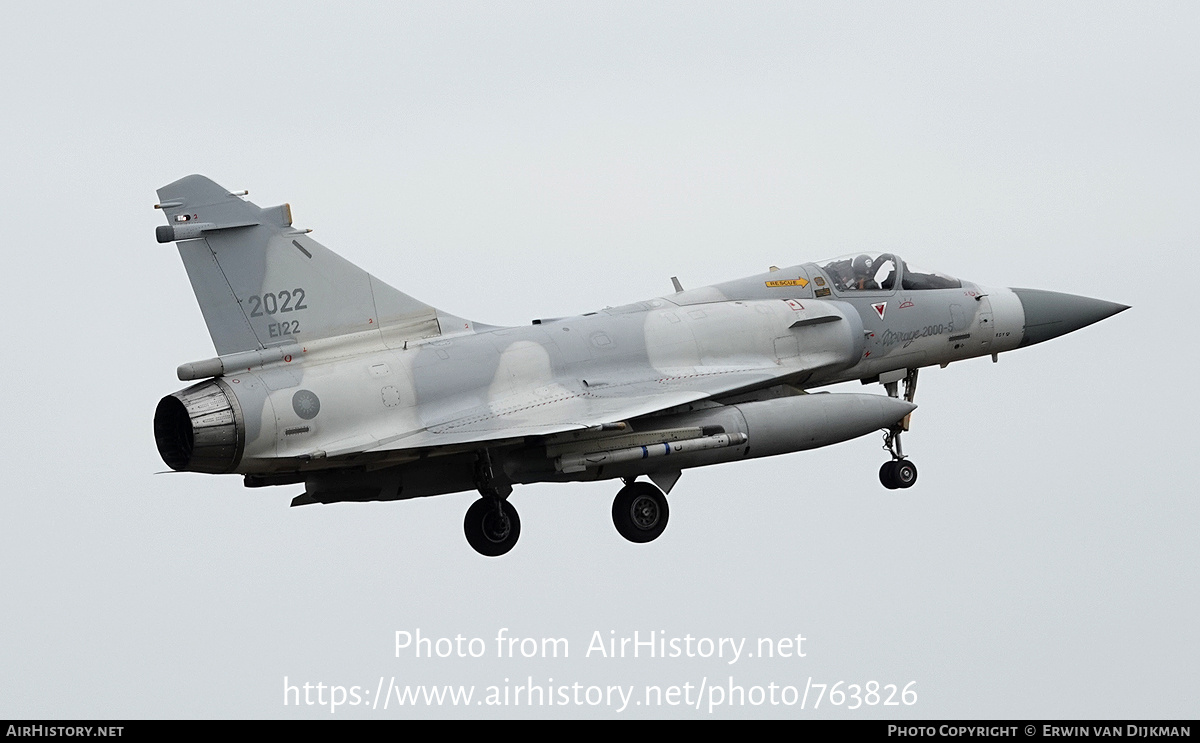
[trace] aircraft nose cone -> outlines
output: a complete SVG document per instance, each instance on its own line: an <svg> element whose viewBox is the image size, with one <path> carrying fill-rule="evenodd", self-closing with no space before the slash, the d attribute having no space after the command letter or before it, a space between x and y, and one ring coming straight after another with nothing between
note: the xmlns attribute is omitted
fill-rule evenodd
<svg viewBox="0 0 1200 743"><path fill-rule="evenodd" d="M1044 290L1012 288L1023 306L1025 320L1022 347L1042 342L1074 331L1109 317L1129 308L1125 305L1082 296Z"/></svg>

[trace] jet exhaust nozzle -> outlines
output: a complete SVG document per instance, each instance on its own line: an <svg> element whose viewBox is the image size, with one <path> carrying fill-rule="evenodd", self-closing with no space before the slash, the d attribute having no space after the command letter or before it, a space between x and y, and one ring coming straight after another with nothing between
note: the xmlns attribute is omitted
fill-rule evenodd
<svg viewBox="0 0 1200 743"><path fill-rule="evenodd" d="M193 386L162 398L157 407L154 419L155 440L164 462L174 470L217 474L232 472L241 459L245 443L245 425L237 399L223 380L211 380Z"/></svg>

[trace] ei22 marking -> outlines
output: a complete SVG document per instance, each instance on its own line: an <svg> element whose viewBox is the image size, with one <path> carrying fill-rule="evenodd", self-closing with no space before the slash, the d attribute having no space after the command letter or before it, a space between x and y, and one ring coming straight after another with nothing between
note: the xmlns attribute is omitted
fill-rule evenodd
<svg viewBox="0 0 1200 743"><path fill-rule="evenodd" d="M285 321L281 323L269 323L268 328L269 336L272 338L289 336L294 335L299 332L300 326L299 321Z"/></svg>
<svg viewBox="0 0 1200 743"><path fill-rule="evenodd" d="M303 310L309 308L305 303L305 290L301 288L296 288L290 291L282 290L277 293L266 293L262 295L256 295L249 297L248 301L251 306L250 317L257 317Z"/></svg>

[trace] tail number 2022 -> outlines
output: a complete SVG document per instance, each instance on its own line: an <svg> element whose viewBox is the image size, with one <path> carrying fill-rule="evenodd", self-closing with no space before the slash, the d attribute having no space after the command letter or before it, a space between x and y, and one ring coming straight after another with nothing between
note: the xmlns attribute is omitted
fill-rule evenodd
<svg viewBox="0 0 1200 743"><path fill-rule="evenodd" d="M276 293L269 293L251 296L248 301L251 309L250 316L257 317L303 310L309 308L305 301L305 291L302 287L291 290L282 290Z"/></svg>

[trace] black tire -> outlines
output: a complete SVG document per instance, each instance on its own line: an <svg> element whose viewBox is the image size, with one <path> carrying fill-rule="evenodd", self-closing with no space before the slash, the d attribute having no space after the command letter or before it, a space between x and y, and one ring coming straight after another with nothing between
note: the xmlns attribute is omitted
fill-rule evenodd
<svg viewBox="0 0 1200 743"><path fill-rule="evenodd" d="M879 473L879 478L884 487L888 489L895 489L899 487L898 483L895 476L895 469L896 461L892 460L884 463L880 468Z"/></svg>
<svg viewBox="0 0 1200 743"><path fill-rule="evenodd" d="M669 516L669 510L666 496L653 484L642 482L636 482L622 488L615 497L612 508L613 522L618 532L629 541L637 543L645 543L654 540L665 531Z"/></svg>
<svg viewBox="0 0 1200 743"><path fill-rule="evenodd" d="M894 462L893 476L897 488L905 489L913 486L917 479L917 469L911 461L906 459Z"/></svg>
<svg viewBox="0 0 1200 743"><path fill-rule="evenodd" d="M488 498L480 498L471 505L464 518L464 530L467 540L474 549L482 555L491 557L503 555L510 551L517 542L520 532L520 519L515 507L506 501L498 501ZM497 502L501 510L497 511Z"/></svg>

